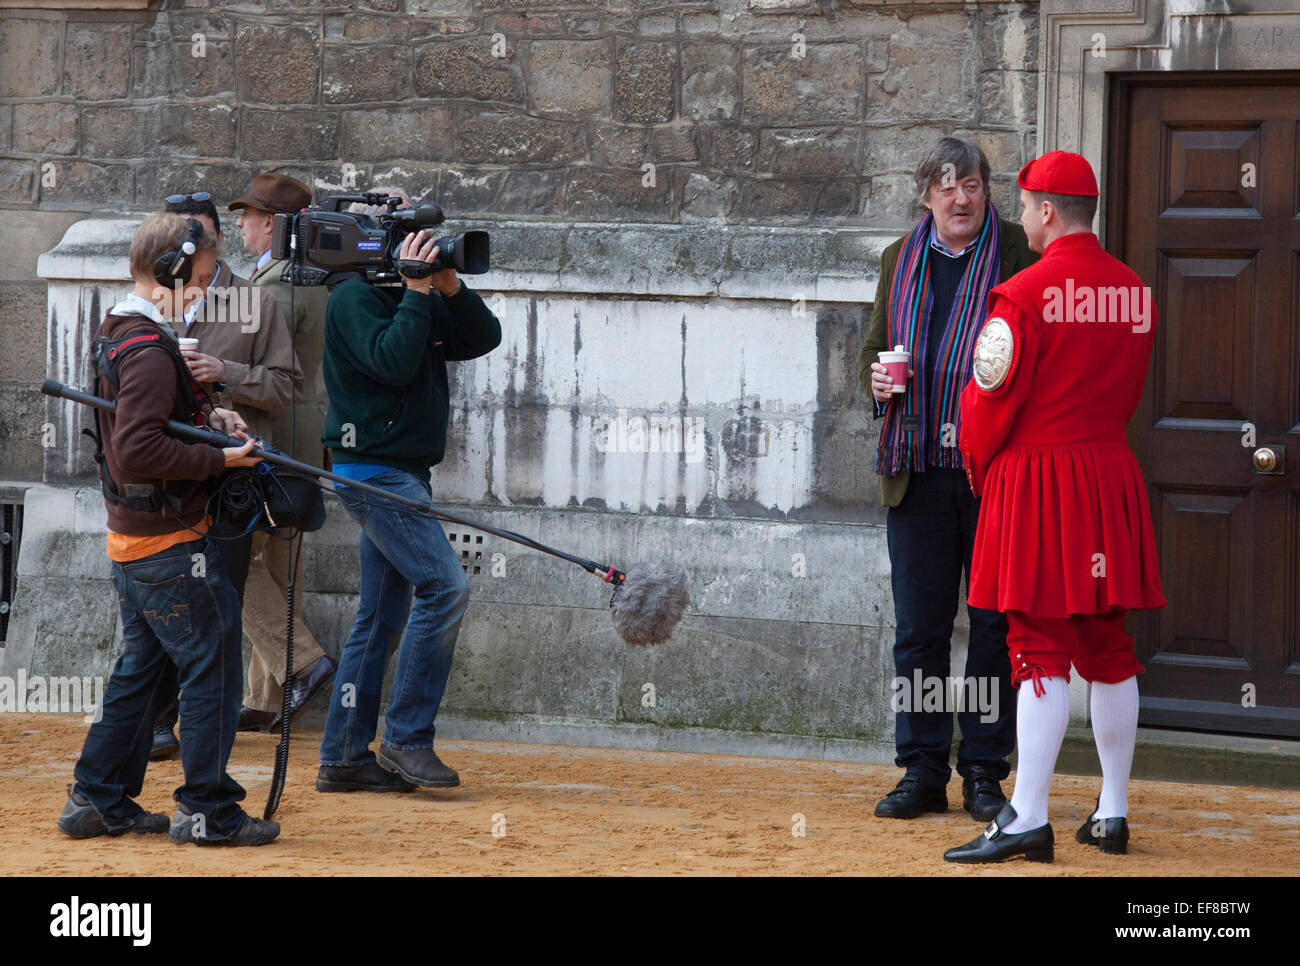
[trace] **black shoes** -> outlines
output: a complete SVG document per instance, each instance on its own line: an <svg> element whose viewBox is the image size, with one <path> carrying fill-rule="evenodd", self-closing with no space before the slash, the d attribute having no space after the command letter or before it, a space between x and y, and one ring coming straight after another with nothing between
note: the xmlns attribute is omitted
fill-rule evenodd
<svg viewBox="0 0 1300 966"><path fill-rule="evenodd" d="M1097 819L1094 811L1076 832L1076 841L1081 844L1098 846L1103 853L1112 854L1126 854L1129 840L1129 830L1125 817Z"/></svg>
<svg viewBox="0 0 1300 966"><path fill-rule="evenodd" d="M975 765L969 768L969 774L963 778L962 795L962 805L977 821L989 821L995 819L1007 801L993 770L987 766Z"/></svg>
<svg viewBox="0 0 1300 966"><path fill-rule="evenodd" d="M981 863L998 862L1022 855L1029 861L1051 863L1054 858L1054 835L1050 823L1021 833L1007 833L1003 829L1016 819L1016 812L1008 802L1002 809L983 834L965 845L945 851L943 858L947 861L961 863Z"/></svg>
<svg viewBox="0 0 1300 966"><path fill-rule="evenodd" d="M174 843L183 844L191 843L201 846L255 846L267 843L275 839L281 830L277 822L257 819L248 815L237 831L230 837L219 840L213 840L194 834L202 829L202 822L195 819L202 817L190 812L179 804L170 824L169 837Z"/></svg>
<svg viewBox="0 0 1300 966"><path fill-rule="evenodd" d="M142 813L129 827L111 831L104 823L102 818L89 801L74 790L70 784L67 788L69 796L58 821L58 828L65 834L76 839L104 836L116 837L126 834L160 834L168 832L168 821L166 816L160 813Z"/></svg>
<svg viewBox="0 0 1300 966"><path fill-rule="evenodd" d="M876 817L907 819L915 818L926 812L947 812L948 804L945 786L927 783L915 776L905 774L893 791L878 803L874 813Z"/></svg>
<svg viewBox="0 0 1300 966"><path fill-rule="evenodd" d="M149 756L150 760L158 760L171 757L180 751L179 742L174 732L173 725L159 723L154 727L151 752Z"/></svg>
<svg viewBox="0 0 1300 966"><path fill-rule="evenodd" d="M443 764L432 749L422 750L404 750L394 749L382 743L376 757L380 766L399 775L408 782L424 787L442 788L460 786L459 777L457 772Z"/></svg>
<svg viewBox="0 0 1300 966"><path fill-rule="evenodd" d="M241 705L237 728L238 732L265 732L273 730L279 722L279 714L260 710Z"/></svg>
<svg viewBox="0 0 1300 966"><path fill-rule="evenodd" d="M361 765L353 766L321 766L316 781L316 787L319 792L343 792L357 790L379 792L405 792L414 790L415 785L405 780L399 775L380 767L375 761Z"/></svg>

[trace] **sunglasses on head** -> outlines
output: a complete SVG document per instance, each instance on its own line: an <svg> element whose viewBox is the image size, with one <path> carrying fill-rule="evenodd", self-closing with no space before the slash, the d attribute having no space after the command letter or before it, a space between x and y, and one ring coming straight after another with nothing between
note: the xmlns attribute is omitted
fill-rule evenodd
<svg viewBox="0 0 1300 966"><path fill-rule="evenodd" d="M211 200L212 196L209 192L194 192L187 194L177 194L171 195L166 198L166 203L170 205L178 205L190 200L197 202L205 202Z"/></svg>

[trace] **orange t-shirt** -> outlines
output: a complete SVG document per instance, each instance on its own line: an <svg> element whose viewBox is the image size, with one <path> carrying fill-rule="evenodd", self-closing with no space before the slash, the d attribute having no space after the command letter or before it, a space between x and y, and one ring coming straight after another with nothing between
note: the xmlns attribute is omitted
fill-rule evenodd
<svg viewBox="0 0 1300 966"><path fill-rule="evenodd" d="M134 536L107 531L107 557L117 562L128 562L138 560L161 552L179 544L191 541L206 533L211 524L211 518L205 515L204 519L195 524L193 528L159 535L147 536Z"/></svg>

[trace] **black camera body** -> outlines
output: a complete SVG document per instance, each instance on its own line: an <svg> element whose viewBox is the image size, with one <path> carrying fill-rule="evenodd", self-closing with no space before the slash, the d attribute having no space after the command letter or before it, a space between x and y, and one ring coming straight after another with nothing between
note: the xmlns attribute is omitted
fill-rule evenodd
<svg viewBox="0 0 1300 966"><path fill-rule="evenodd" d="M295 214L274 214L271 257L291 261L282 279L297 285L333 285L348 278L360 278L374 284L396 284L402 282L398 267L400 246L408 234L442 224L445 216L436 204L396 210L402 199L378 192L349 195L332 195L319 204ZM429 266L429 272L452 268L462 274L483 274L489 270L489 234L482 230L471 230L435 239L440 254ZM340 210L343 204L387 205L388 213L373 216Z"/></svg>

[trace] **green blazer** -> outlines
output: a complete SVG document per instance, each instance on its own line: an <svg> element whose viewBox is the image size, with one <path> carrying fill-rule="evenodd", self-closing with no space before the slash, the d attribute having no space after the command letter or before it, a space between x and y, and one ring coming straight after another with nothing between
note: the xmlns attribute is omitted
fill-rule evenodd
<svg viewBox="0 0 1300 966"><path fill-rule="evenodd" d="M881 261L881 269L870 326L861 351L859 370L860 382L874 411L876 402L870 388L871 364L878 361L879 352L891 349L888 337L888 300L894 271L904 238L900 238L883 251ZM1004 282L1013 275L1037 262L1039 255L1030 250L1023 228L1018 223L999 218L1000 231L1001 267L999 282ZM903 500L910 478L910 470L905 470L896 477L881 476L881 505L888 507L898 506Z"/></svg>

